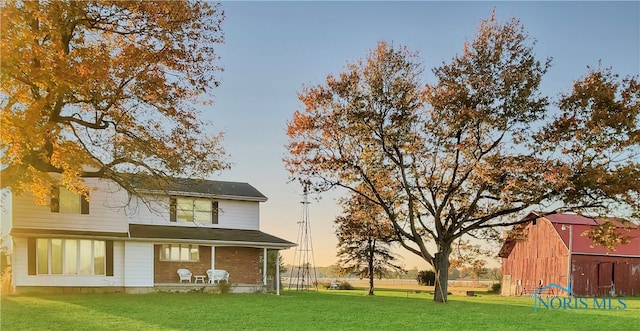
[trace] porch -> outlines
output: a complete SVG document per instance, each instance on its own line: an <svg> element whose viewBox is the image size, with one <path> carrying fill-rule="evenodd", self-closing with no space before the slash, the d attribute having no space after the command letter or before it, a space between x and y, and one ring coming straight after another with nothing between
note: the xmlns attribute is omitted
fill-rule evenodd
<svg viewBox="0 0 640 331"><path fill-rule="evenodd" d="M216 293L220 292L218 288L219 284L202 283L198 282L199 283L155 283L153 288L146 288L153 292L160 292L183 293L189 292L212 293ZM238 283L231 283L229 293L265 293L267 290L267 286L260 284Z"/></svg>

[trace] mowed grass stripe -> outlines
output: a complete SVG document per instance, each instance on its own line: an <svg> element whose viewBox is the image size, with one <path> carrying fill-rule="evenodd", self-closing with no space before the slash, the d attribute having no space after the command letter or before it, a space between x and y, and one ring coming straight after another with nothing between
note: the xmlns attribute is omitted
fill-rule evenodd
<svg viewBox="0 0 640 331"><path fill-rule="evenodd" d="M363 290L307 292L284 291L281 296L269 294L219 295L196 293L165 293L136 295L114 294L25 296L2 296L0 329L5 330L209 330L213 329L234 330L486 330L558 330L562 329L607 330L640 330L640 298L627 298L627 310L547 310L533 311L533 297L508 298L484 294L474 297L452 296L447 304L434 303L430 294L401 290L378 291L374 297L366 296Z"/></svg>

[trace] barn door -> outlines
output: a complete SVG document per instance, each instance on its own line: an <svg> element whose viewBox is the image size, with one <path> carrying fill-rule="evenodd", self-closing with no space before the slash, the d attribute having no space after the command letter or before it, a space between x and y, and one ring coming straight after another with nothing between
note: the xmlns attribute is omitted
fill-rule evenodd
<svg viewBox="0 0 640 331"><path fill-rule="evenodd" d="M598 291L597 296L605 296L609 295L612 289L613 283L613 263L608 262L598 263Z"/></svg>
<svg viewBox="0 0 640 331"><path fill-rule="evenodd" d="M511 285L512 287L511 280L511 275L503 275L502 280L501 295L504 296L509 296L515 294L515 290L513 293L511 290Z"/></svg>

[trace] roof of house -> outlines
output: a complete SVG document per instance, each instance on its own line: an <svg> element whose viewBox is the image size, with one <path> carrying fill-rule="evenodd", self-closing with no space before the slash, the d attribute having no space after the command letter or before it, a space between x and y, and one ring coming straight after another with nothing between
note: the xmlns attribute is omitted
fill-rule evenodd
<svg viewBox="0 0 640 331"><path fill-rule="evenodd" d="M632 237L630 243L617 245L614 251L609 250L605 247L594 245L593 240L587 236L582 235L587 231L605 222L603 219L594 218L574 213L566 213L550 214L543 216L539 216L532 212L523 219L530 222L523 225L518 225L515 227L523 227L530 223L535 219L545 219L550 222L565 245L570 250L572 254L589 255L600 255L640 257L640 229L631 230L619 229L623 235ZM515 246L517 240L506 240L501 249L498 256L505 258L509 255Z"/></svg>
<svg viewBox="0 0 640 331"><path fill-rule="evenodd" d="M129 232L132 238L143 239L182 240L187 240L191 242L200 240L210 242L217 244L237 245L252 246L270 246L280 248L287 248L297 245L288 241L257 230L246 230L202 227L180 226L150 225L136 224L129 224Z"/></svg>
<svg viewBox="0 0 640 331"><path fill-rule="evenodd" d="M244 200L265 202L268 198L248 183L238 182L218 181L203 179L171 178L167 180L154 178L143 176L131 176L131 185L143 192L190 196L201 196L223 199Z"/></svg>
<svg viewBox="0 0 640 331"><path fill-rule="evenodd" d="M90 231L42 229L26 228L12 228L10 234L13 236L34 237L39 236L56 236L70 238L85 238L90 237L101 238L127 239L125 238L170 241L183 241L234 246L248 246L282 248L288 248L297 245L288 241L257 230L248 230L213 228L203 227L180 226L129 224L129 232L108 232Z"/></svg>

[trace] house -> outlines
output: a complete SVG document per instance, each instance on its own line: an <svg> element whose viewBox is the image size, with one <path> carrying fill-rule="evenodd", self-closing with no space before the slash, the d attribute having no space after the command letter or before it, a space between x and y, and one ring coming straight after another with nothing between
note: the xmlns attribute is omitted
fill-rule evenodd
<svg viewBox="0 0 640 331"><path fill-rule="evenodd" d="M88 200L62 187L53 187L49 206L37 206L31 196L12 196L12 226L10 232L13 244L13 285L17 293L42 292L114 292L139 293L167 290L189 290L197 279L199 288L211 289L217 285L205 282L208 269L223 269L229 273L229 281L234 291L263 291L267 284L266 269L267 251L286 249L296 244L260 231L259 206L268 199L252 186L246 183L185 179L175 179L164 182L132 177L130 182L140 192L140 196L131 194L112 181L92 178L86 178L87 185L93 189ZM183 268L190 270L194 277L187 282L181 282L176 270Z"/></svg>
<svg viewBox="0 0 640 331"><path fill-rule="evenodd" d="M593 241L582 233L602 223L602 220L579 215L574 213L560 213L541 216L531 212L524 220L528 222L518 225L514 228L519 236L506 239L498 255L502 258L502 295L526 295L552 284L571 289L572 293L579 296L606 296L610 295L633 296L640 296L640 229L631 230L623 234L633 238L628 244L619 244L613 252L603 247L593 245ZM564 295L564 293L555 293L552 286L547 294L554 295Z"/></svg>

